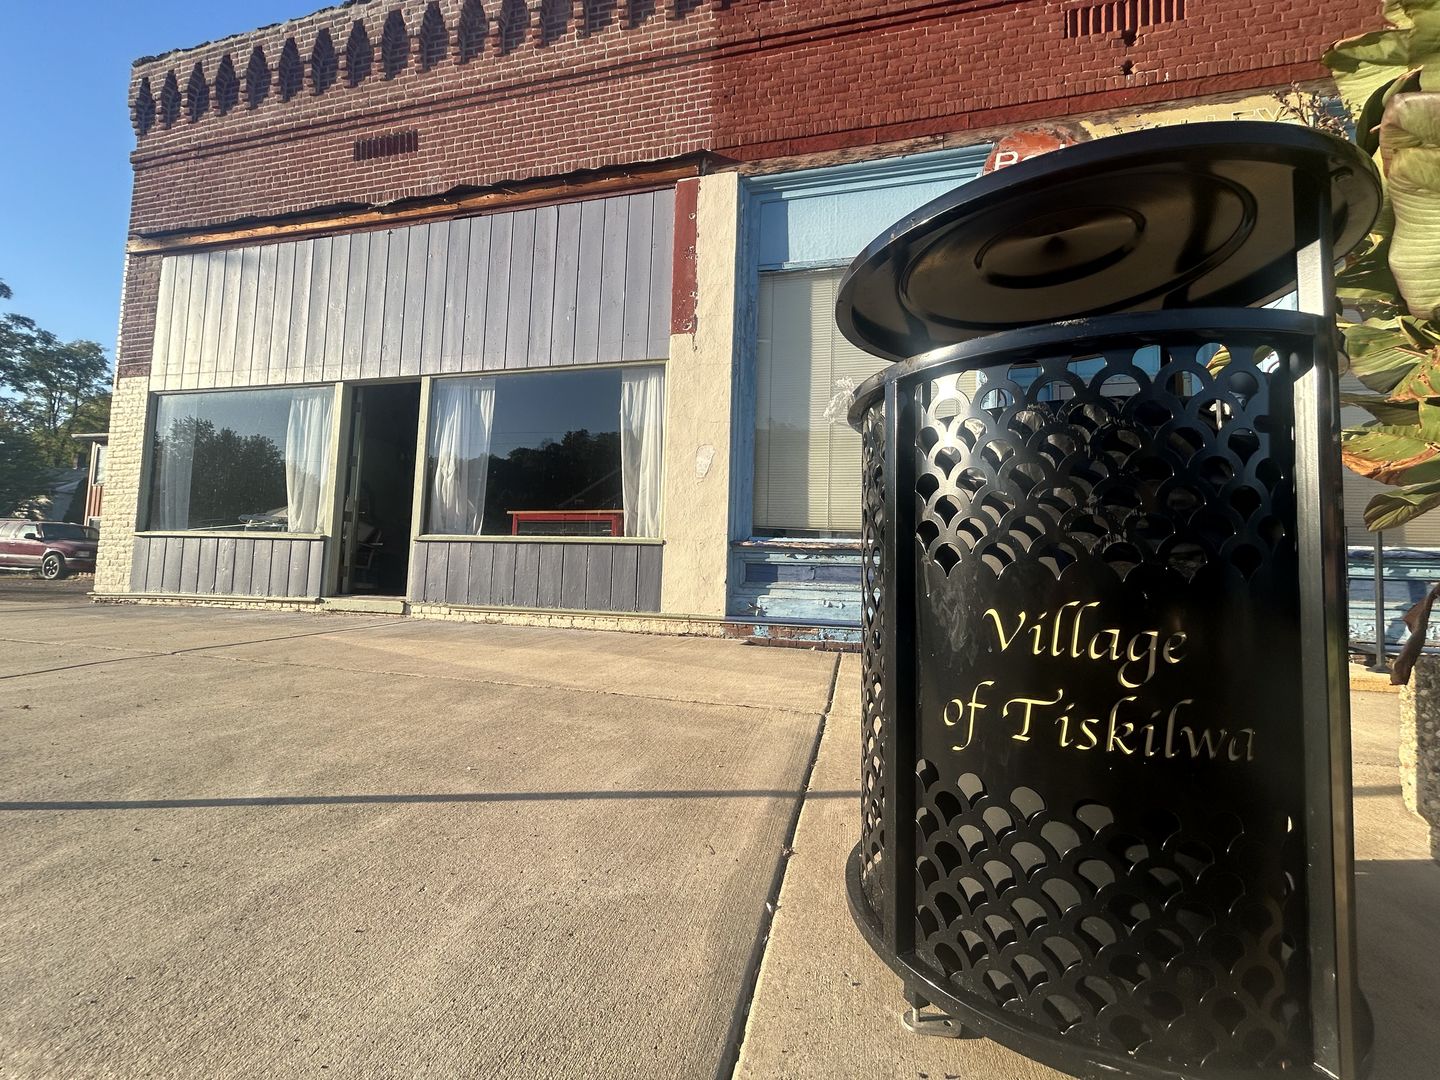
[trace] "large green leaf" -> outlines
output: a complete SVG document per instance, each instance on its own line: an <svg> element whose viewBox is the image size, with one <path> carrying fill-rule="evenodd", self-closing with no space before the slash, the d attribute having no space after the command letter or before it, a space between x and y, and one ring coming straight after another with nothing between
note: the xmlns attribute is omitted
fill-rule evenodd
<svg viewBox="0 0 1440 1080"><path fill-rule="evenodd" d="M1416 68L1407 71L1382 85L1368 98L1362 110L1355 118L1355 140L1368 154L1375 155L1379 148L1379 130L1386 107L1391 99L1399 93L1416 92L1421 89L1422 68Z"/></svg>
<svg viewBox="0 0 1440 1080"><path fill-rule="evenodd" d="M1400 399L1380 397L1376 395L1340 392L1341 406L1359 408L1368 412L1382 427L1411 429L1414 434L1430 443L1440 445L1440 398L1422 399ZM1376 424L1367 424L1346 429L1343 436L1347 439L1355 438L1375 429Z"/></svg>
<svg viewBox="0 0 1440 1080"><path fill-rule="evenodd" d="M1382 9L1383 15L1387 22L1398 28L1409 28L1413 26L1413 17L1410 13L1410 9L1417 4L1417 0L1384 0ZM1418 0L1418 6L1422 8L1435 6L1436 0Z"/></svg>
<svg viewBox="0 0 1440 1080"><path fill-rule="evenodd" d="M1424 438L1418 427L1399 427L1376 424L1348 431L1342 437L1342 457L1346 466L1358 474L1388 485L1412 484L1431 481L1440 482L1440 446Z"/></svg>
<svg viewBox="0 0 1440 1080"><path fill-rule="evenodd" d="M1392 389L1390 396L1395 399L1408 399L1425 400L1440 396L1440 355L1431 353L1421 362Z"/></svg>
<svg viewBox="0 0 1440 1080"><path fill-rule="evenodd" d="M1391 269L1410 314L1423 319L1440 318L1440 93L1397 94L1387 105L1381 125L1381 154L1385 165L1386 183L1396 220L1389 255Z"/></svg>
<svg viewBox="0 0 1440 1080"><path fill-rule="evenodd" d="M1374 532L1396 527L1427 511L1440 505L1440 480L1392 489L1378 493L1371 499L1364 511L1364 518L1367 528Z"/></svg>
<svg viewBox="0 0 1440 1080"><path fill-rule="evenodd" d="M1369 390L1389 396L1395 388L1415 372L1416 366L1426 361L1427 351L1417 347L1401 329L1399 318L1371 319L1344 327L1346 351L1350 359L1350 370Z"/></svg>
<svg viewBox="0 0 1440 1080"><path fill-rule="evenodd" d="M1343 327L1352 371L1374 394L1342 394L1342 403L1366 409L1377 421L1342 433L1342 451L1348 468L1396 488L1376 496L1364 512L1370 529L1390 528L1440 505L1440 0L1385 0L1384 12L1389 28L1337 43L1324 58L1356 123L1356 141L1383 164L1385 202L1367 242L1351 255L1336 279L1337 297L1366 316L1364 322Z"/></svg>
<svg viewBox="0 0 1440 1080"><path fill-rule="evenodd" d="M1419 420L1419 402L1414 400L1397 401L1377 395L1342 392L1340 398L1342 406L1360 408L1367 412L1383 425L1394 426L1417 425ZM1356 432L1361 429L1349 429Z"/></svg>
<svg viewBox="0 0 1440 1080"><path fill-rule="evenodd" d="M1321 59L1331 71L1342 99L1353 118L1359 121L1372 98L1405 73L1423 65L1411 62L1410 30L1391 30L1373 32L1337 42Z"/></svg>
<svg viewBox="0 0 1440 1080"><path fill-rule="evenodd" d="M1389 255L1394 219L1388 192L1382 184L1382 202L1375 224L1364 242L1347 258L1345 266L1336 276L1336 294L1342 301L1360 309L1368 317L1390 318L1397 314L1400 301L1398 288L1389 265Z"/></svg>
<svg viewBox="0 0 1440 1080"><path fill-rule="evenodd" d="M1389 83L1410 71L1421 69L1423 89L1440 90L1435 78L1440 69L1440 0L1403 0L1385 4L1385 17L1393 26L1337 42L1322 58L1334 77L1342 99L1353 118L1359 123L1372 99ZM1363 130L1359 142L1365 146L1366 138Z"/></svg>
<svg viewBox="0 0 1440 1080"><path fill-rule="evenodd" d="M1413 20L1410 45L1413 66L1422 69L1421 88L1427 91L1440 91L1440 81L1436 81L1440 73L1440 6L1431 0L1423 4L1411 4L1410 9Z"/></svg>

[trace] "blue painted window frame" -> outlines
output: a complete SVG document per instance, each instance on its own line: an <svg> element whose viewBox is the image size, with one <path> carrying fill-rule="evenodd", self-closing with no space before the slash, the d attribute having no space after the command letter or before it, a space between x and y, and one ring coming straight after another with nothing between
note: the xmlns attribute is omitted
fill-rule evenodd
<svg viewBox="0 0 1440 1080"><path fill-rule="evenodd" d="M848 265L863 248L897 219L979 175L992 148L989 143L871 161L741 178L736 289L736 340L732 420L730 614L784 621L746 608L752 599L744 596L748 564L827 554L846 564L858 559L859 541L753 536L754 443L759 274L763 272L825 269ZM793 621L847 625L859 623L859 578L854 585L816 581L816 615L800 614ZM842 242L825 223L824 206L842 207L847 199L871 201L873 208L868 215L832 214L839 228L856 221ZM761 234L763 228L781 222L787 230L782 243ZM777 568L774 576L783 581L788 572Z"/></svg>

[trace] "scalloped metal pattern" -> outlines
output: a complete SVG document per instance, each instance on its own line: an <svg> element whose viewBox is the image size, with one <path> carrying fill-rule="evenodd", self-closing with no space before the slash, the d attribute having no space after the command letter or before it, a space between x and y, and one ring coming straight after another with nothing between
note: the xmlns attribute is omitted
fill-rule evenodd
<svg viewBox="0 0 1440 1080"><path fill-rule="evenodd" d="M1298 851L1287 851L1287 887L1276 897L1246 888L1255 856L1240 817L1224 811L1184 821L1163 809L1133 832L1117 824L1110 809L1097 802L1082 803L1072 812L1049 806L1027 786L991 793L973 772L949 782L924 759L917 768L920 798L917 810L916 939L918 954L945 976L961 998L978 999L1072 1042L1124 1052L1144 1060L1219 1068L1291 1068L1304 1061L1308 1036L1303 1017L1305 963L1289 930L1299 919L1294 877L1304 869Z"/></svg>
<svg viewBox="0 0 1440 1080"><path fill-rule="evenodd" d="M959 374L931 379L917 444L917 534L927 554L948 573L962 560L975 559L998 575L1019 561L1039 561L1057 576L1087 554L1107 564L1121 580L1136 566L1176 571L1189 581L1204 565L1223 561L1247 576L1266 563L1277 546L1293 542L1284 523L1292 520L1290 487L1272 455L1269 374L1278 352L1266 345L1247 342L1229 347L1230 362L1214 374L1197 358L1198 346L1171 347L1159 365L1142 365L1134 348L1105 352L1102 357L1051 356L1037 364L991 369L973 400L959 389Z"/></svg>
<svg viewBox="0 0 1440 1080"><path fill-rule="evenodd" d="M976 773L951 756L917 763L915 938L917 956L947 980L957 998L1022 1019L1041 1033L1172 1069L1287 1070L1309 1060L1304 899L1295 891L1305 869L1300 834L1277 804L1217 789L1230 808L1224 813L1191 793L1164 811L1145 811L1134 790L1116 790L1097 759L1085 758L1065 775L991 761ZM974 604L973 582L1021 588L1037 564L1067 582L1109 574L1126 597L1162 580L1206 590L1249 582L1269 597L1276 566L1294 557L1289 348L1239 333L1227 345L1228 362L1210 371L1198 344L1053 355L1031 364L990 367L974 393L962 392L959 373L925 378L915 446L916 532L927 574L938 568ZM968 653L937 653L964 667Z"/></svg>
<svg viewBox="0 0 1440 1080"><path fill-rule="evenodd" d="M884 591L882 553L885 540L885 421L883 405L867 411L861 431L863 492L861 537L862 553L862 659L861 851L863 859L862 879L874 910L883 919L890 919L890 908L879 869L885 847L883 809L885 797L884 748L888 729L883 648L885 637L881 600Z"/></svg>

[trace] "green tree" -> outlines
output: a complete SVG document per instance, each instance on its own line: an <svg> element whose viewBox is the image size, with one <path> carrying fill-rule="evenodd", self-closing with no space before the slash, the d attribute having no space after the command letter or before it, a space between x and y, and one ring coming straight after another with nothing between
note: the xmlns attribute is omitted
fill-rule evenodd
<svg viewBox="0 0 1440 1080"><path fill-rule="evenodd" d="M193 425L193 445L189 510L189 527L225 528L235 526L241 514L259 514L285 507L287 501L286 476L283 450L271 439L261 434L241 435L228 427L217 429L212 421L187 418L175 422L171 436L172 444L184 448L192 436L183 429Z"/></svg>
<svg viewBox="0 0 1440 1080"><path fill-rule="evenodd" d="M109 395L109 363L102 347L90 341L63 342L25 316L9 314L0 319L0 385L7 393L12 421L30 436L46 465L63 466L74 461L75 445L72 436L78 431L103 429L108 426Z"/></svg>
<svg viewBox="0 0 1440 1080"><path fill-rule="evenodd" d="M42 456L27 432L12 421L4 404L0 400L0 517L12 515L19 504L35 496L42 486L48 470Z"/></svg>
<svg viewBox="0 0 1440 1080"><path fill-rule="evenodd" d="M566 432L558 441L548 440L535 447L516 447L505 458L491 458L486 503L486 522L491 530L509 531L508 510L520 509L564 510L620 507L623 502L619 432L592 433L583 429Z"/></svg>

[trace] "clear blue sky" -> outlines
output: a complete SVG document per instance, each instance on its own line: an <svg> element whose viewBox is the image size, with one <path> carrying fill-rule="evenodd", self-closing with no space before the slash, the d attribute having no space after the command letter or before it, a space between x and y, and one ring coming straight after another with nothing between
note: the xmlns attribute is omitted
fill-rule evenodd
<svg viewBox="0 0 1440 1080"><path fill-rule="evenodd" d="M142 3L90 0L67 4L11 0L5 4L5 47L0 65L0 147L0 276L15 292L12 301L0 301L0 311L26 314L65 340L88 339L99 342L113 361L131 186L129 155L136 145L126 102L131 61L304 15L332 4L334 0L251 0L230 4L196 3L192 0L146 0Z"/></svg>

